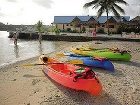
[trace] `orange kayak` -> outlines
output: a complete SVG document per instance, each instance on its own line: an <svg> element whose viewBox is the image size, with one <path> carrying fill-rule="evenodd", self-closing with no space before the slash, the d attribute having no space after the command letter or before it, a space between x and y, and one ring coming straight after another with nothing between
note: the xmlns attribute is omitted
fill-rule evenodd
<svg viewBox="0 0 140 105"><path fill-rule="evenodd" d="M97 78L95 74L90 68L84 67L74 66L76 65L65 63L61 63L52 58L42 57L40 57L41 62L44 64L43 67L43 72L47 75L52 79L58 83L64 86L72 89L85 91L88 92L93 95L96 96L100 95L100 94L102 90L102 86L98 78Z"/></svg>

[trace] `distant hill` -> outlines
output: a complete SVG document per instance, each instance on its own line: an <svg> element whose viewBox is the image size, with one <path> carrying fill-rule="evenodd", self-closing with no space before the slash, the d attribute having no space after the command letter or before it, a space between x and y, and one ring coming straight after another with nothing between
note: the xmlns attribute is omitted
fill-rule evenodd
<svg viewBox="0 0 140 105"><path fill-rule="evenodd" d="M4 23L0 22L0 26L6 25Z"/></svg>
<svg viewBox="0 0 140 105"><path fill-rule="evenodd" d="M20 31L31 32L35 32L36 30L36 29L35 25L6 25L0 22L0 31L16 31L18 28ZM48 25L44 25L44 26L46 30L49 26Z"/></svg>

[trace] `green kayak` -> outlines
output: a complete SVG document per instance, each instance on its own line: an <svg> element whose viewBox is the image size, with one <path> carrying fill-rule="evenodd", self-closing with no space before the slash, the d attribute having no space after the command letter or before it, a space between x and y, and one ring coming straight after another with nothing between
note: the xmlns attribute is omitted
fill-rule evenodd
<svg viewBox="0 0 140 105"><path fill-rule="evenodd" d="M121 51L117 49L116 50L112 50L108 48L104 48L106 49L101 49L95 50L97 49L93 50L86 50L78 49L72 50L74 53L86 56L101 57L106 58L112 60L117 60L126 61L130 61L131 57L131 55L126 51Z"/></svg>

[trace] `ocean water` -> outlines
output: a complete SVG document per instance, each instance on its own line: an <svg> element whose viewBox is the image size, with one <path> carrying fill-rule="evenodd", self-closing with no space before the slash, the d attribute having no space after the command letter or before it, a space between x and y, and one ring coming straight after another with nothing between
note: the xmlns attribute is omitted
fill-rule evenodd
<svg viewBox="0 0 140 105"><path fill-rule="evenodd" d="M55 51L58 46L57 47L57 43L49 41L42 41L42 44L38 44L40 43L36 40L18 40L18 44L16 47L14 44L13 39L8 38L9 33L5 31L0 31L0 67L4 65L10 64L11 63L15 63L17 61L23 60L34 57L38 56L42 54L45 54L50 53L54 51Z"/></svg>

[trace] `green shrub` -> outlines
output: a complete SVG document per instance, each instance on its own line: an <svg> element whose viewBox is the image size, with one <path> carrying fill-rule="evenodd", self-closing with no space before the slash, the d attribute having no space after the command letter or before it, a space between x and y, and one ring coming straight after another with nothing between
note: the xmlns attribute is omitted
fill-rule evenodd
<svg viewBox="0 0 140 105"><path fill-rule="evenodd" d="M59 35L60 34L60 30L57 28L54 29L55 34Z"/></svg>
<svg viewBox="0 0 140 105"><path fill-rule="evenodd" d="M105 33L103 28L101 28L97 30L97 33L101 33L104 34Z"/></svg>
<svg viewBox="0 0 140 105"><path fill-rule="evenodd" d="M70 32L74 33L77 33L79 31L76 30L74 30Z"/></svg>
<svg viewBox="0 0 140 105"><path fill-rule="evenodd" d="M124 32L124 29L121 27L120 26L117 30L117 34L122 34L120 33Z"/></svg>
<svg viewBox="0 0 140 105"><path fill-rule="evenodd" d="M71 32L71 28L67 28L67 32Z"/></svg>
<svg viewBox="0 0 140 105"><path fill-rule="evenodd" d="M59 30L62 32L67 32L67 30L63 29L64 30Z"/></svg>

